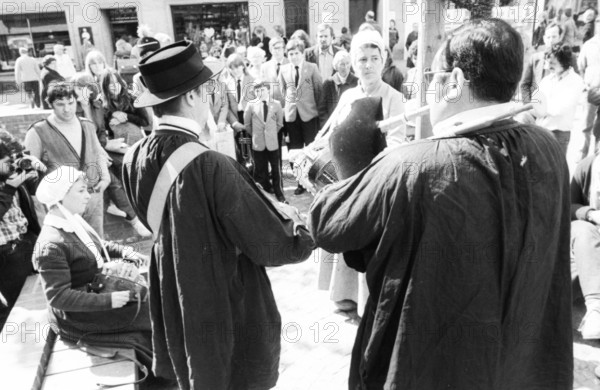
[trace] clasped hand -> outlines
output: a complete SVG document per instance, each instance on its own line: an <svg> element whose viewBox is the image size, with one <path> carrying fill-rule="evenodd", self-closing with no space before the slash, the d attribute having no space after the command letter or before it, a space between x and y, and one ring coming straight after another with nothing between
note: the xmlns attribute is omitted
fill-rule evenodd
<svg viewBox="0 0 600 390"><path fill-rule="evenodd" d="M116 276L131 280L135 280L139 277L139 272L137 268L133 263L125 262L112 262L104 264L103 273L108 276ZM111 293L111 308L118 308L122 307L128 303L130 299L130 291L118 291Z"/></svg>

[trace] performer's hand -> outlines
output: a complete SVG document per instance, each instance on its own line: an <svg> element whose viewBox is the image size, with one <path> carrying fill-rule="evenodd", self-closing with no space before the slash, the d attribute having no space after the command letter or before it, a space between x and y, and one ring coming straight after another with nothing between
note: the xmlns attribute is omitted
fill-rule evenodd
<svg viewBox="0 0 600 390"><path fill-rule="evenodd" d="M101 179L94 187L94 191L98 193L103 193L110 183L110 180L108 179Z"/></svg>
<svg viewBox="0 0 600 390"><path fill-rule="evenodd" d="M223 122L219 122L217 125L217 132L225 132L227 124Z"/></svg>
<svg viewBox="0 0 600 390"><path fill-rule="evenodd" d="M109 122L109 126L112 128L114 126L116 126L120 124L121 122L115 118L113 118L115 117L111 118Z"/></svg>
<svg viewBox="0 0 600 390"><path fill-rule="evenodd" d="M130 292L128 291L119 291L115 292L111 292L111 307L114 308L118 308L122 307L128 303L129 301L130 296Z"/></svg>

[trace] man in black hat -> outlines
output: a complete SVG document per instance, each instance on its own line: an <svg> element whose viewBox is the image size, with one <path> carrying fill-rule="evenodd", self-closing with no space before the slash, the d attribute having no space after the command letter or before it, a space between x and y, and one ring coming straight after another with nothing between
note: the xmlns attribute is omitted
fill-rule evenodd
<svg viewBox="0 0 600 390"><path fill-rule="evenodd" d="M275 386L278 376L281 321L264 267L299 262L306 259L312 251L313 242L306 228L285 217L265 198L243 167L234 160L217 152L208 150L202 153L184 168L169 191L158 234L153 249L149 275L155 375L170 378L176 377L181 389L267 389ZM196 143L210 113L208 92L205 83L216 73L205 65L193 44L183 41L164 47L139 63L142 80L148 89L134 103L138 107L152 106L158 119L158 127L151 135L132 147L126 156L123 178L127 194L141 221L148 227L148 204L161 168L175 150L186 143Z"/></svg>

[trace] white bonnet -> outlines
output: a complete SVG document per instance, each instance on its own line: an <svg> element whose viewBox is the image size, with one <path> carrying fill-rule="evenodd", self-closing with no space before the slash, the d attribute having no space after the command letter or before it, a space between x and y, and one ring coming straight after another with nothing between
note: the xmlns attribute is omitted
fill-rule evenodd
<svg viewBox="0 0 600 390"><path fill-rule="evenodd" d="M363 30L354 35L351 42L351 47L350 51L351 55L355 55L357 49L365 45L371 44L375 46L380 49L381 54L385 59L385 44L383 38L379 32L372 30Z"/></svg>
<svg viewBox="0 0 600 390"><path fill-rule="evenodd" d="M38 200L49 207L56 204L64 199L64 198L74 183L85 176L84 173L70 166L61 166L44 176L39 185L36 192L36 196Z"/></svg>

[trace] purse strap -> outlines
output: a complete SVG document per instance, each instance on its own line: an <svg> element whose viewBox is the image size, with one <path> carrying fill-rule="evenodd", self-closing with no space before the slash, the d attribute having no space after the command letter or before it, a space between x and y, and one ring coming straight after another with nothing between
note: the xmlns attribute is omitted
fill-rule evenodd
<svg viewBox="0 0 600 390"><path fill-rule="evenodd" d="M195 142L188 142L180 147L171 154L162 168L155 183L149 202L147 214L147 220L153 235L153 240L156 242L158 238L167 197L173 184L183 169L197 157L209 149L199 143Z"/></svg>

